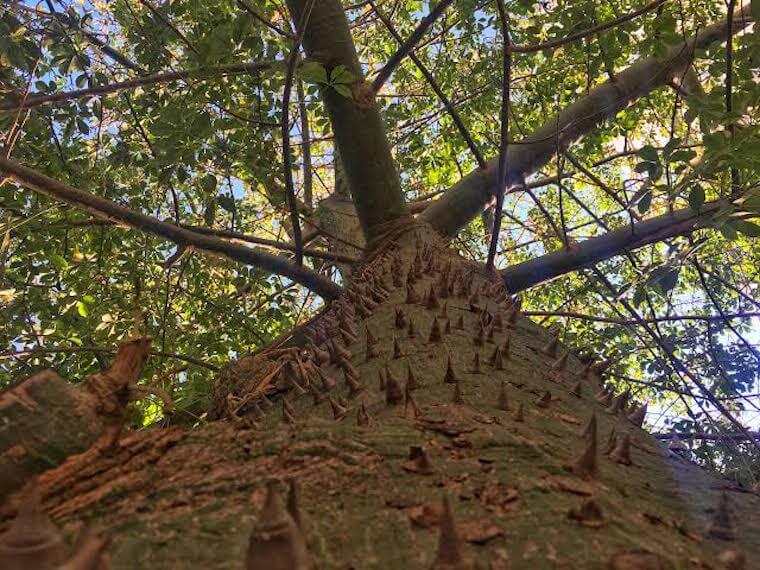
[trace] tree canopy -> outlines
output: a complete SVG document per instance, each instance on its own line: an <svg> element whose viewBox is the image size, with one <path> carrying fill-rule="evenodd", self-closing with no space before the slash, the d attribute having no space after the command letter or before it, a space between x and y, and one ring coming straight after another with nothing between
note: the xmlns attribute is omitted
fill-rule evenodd
<svg viewBox="0 0 760 570"><path fill-rule="evenodd" d="M0 306L2 310L0 384L52 364L72 379L101 369L117 343L137 327L155 340L145 379L170 394L183 421L203 422L209 381L229 359L252 352L314 316L351 276L350 268L376 241L388 218L406 210L450 237L463 255L485 263L497 217L495 265L530 317L558 328L565 343L583 345L610 360L612 379L654 404L647 422L654 430L696 436L692 450L703 462L755 482L760 471L741 451L741 435L760 426L760 247L760 102L760 2L580 0L572 2L381 1L343 2L358 55L355 65L329 66L300 52L309 42L309 1L303 13L305 34L297 32L284 3L270 0L116 0L108 3L47 0L43 2L6 1L0 9L0 181ZM335 117L374 97L381 120L388 134L405 202L350 203L356 184L388 184L374 174L394 178L392 163L364 165L335 153L334 136L344 136ZM147 399L135 410L135 426L162 420L160 402Z"/></svg>

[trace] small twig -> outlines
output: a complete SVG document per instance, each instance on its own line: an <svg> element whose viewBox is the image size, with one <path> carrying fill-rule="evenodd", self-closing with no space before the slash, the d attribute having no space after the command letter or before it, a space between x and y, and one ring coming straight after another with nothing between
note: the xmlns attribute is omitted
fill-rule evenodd
<svg viewBox="0 0 760 570"><path fill-rule="evenodd" d="M501 134L498 171L498 183L493 225L492 229L486 266L487 270L493 270L495 261L501 224L504 196L507 190L509 131L511 68L512 63L509 22L503 0L497 0L497 5L503 41L502 50L502 84L501 123Z"/></svg>
<svg viewBox="0 0 760 570"><path fill-rule="evenodd" d="M454 0L441 0L431 11L418 25L409 37L398 49L379 72L373 81L372 88L373 92L378 92L389 78L406 55L412 51L430 27L443 13L448 6Z"/></svg>
<svg viewBox="0 0 760 570"><path fill-rule="evenodd" d="M286 198L290 214L295 252L295 264L300 267L303 263L303 248L302 235L293 179L290 137L289 104L295 70L299 52L312 10L316 0L312 0L306 7L301 17L301 21L297 27L297 34L287 60L283 95L281 129L281 133L283 149L283 168Z"/></svg>
<svg viewBox="0 0 760 570"><path fill-rule="evenodd" d="M546 41L538 44L530 45L517 45L513 46L512 51L516 53L531 53L559 47L572 42L601 32L618 26L655 9L663 4L667 0L654 0L654 1L639 9L615 19L564 37L559 39Z"/></svg>
<svg viewBox="0 0 760 570"><path fill-rule="evenodd" d="M61 92L48 95L37 93L33 93L19 102L12 102L0 104L0 111L31 108L37 106L74 100L92 96L98 96L126 90L130 90L147 85L170 82L185 79L192 76L210 76L214 77L254 72L270 68L277 64L277 61L257 61L240 64L231 64L208 68L202 68L160 73L94 87Z"/></svg>
<svg viewBox="0 0 760 570"><path fill-rule="evenodd" d="M247 0L236 0L238 5L255 19L271 30L284 37L292 39L296 36L291 33L283 30L273 24L261 15L258 12Z"/></svg>

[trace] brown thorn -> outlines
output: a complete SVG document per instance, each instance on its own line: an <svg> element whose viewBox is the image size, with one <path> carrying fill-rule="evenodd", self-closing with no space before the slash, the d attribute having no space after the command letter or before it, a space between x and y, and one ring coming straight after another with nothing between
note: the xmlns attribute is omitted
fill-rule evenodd
<svg viewBox="0 0 760 570"><path fill-rule="evenodd" d="M411 317L408 320L408 337L411 338L416 338L417 334L412 320Z"/></svg>
<svg viewBox="0 0 760 570"><path fill-rule="evenodd" d="M395 307L395 327L398 329L404 329L407 325L406 319L405 315L403 311L400 307Z"/></svg>
<svg viewBox="0 0 760 570"><path fill-rule="evenodd" d="M439 308L439 304L437 295L435 289L435 287L431 284L426 300L426 308L429 310L434 310Z"/></svg>
<svg viewBox="0 0 760 570"><path fill-rule="evenodd" d="M732 518L731 509L728 496L725 492L721 492L719 499L718 504L713 513L707 533L709 537L727 541L735 541L736 534Z"/></svg>
<svg viewBox="0 0 760 570"><path fill-rule="evenodd" d="M457 380L454 385L454 388L452 398L452 402L455 404L464 404L464 400L462 394L460 386L460 382Z"/></svg>
<svg viewBox="0 0 760 570"><path fill-rule="evenodd" d="M297 570L309 570L312 566L303 534L294 520L283 504L276 482L272 481L268 484L266 497L264 505L259 515L257 523L250 535L245 565L246 570L284 570L288 569Z"/></svg>
<svg viewBox="0 0 760 570"><path fill-rule="evenodd" d="M295 424L296 420L294 415L294 411L292 407L286 398L283 398L282 401L283 402L282 411L283 420L288 424Z"/></svg>
<svg viewBox="0 0 760 570"><path fill-rule="evenodd" d="M335 400L331 395L328 395L327 398L330 405L333 413L334 419L339 421L345 418L346 414L348 413L348 409Z"/></svg>
<svg viewBox="0 0 760 570"><path fill-rule="evenodd" d="M443 511L440 523L440 529L438 547L433 565L431 570L462 570L469 568L463 552L463 546L458 534L448 496L444 493L443 500Z"/></svg>
<svg viewBox="0 0 760 570"><path fill-rule="evenodd" d="M447 367L444 378L445 383L453 384L457 382L457 378L453 367L450 354L448 355L447 362Z"/></svg>
<svg viewBox="0 0 760 570"><path fill-rule="evenodd" d="M647 413L647 403L643 403L628 415L628 420L634 425L638 427L642 427Z"/></svg>
<svg viewBox="0 0 760 570"><path fill-rule="evenodd" d="M542 352L547 355L553 358L556 357L557 350L559 345L559 340L558 336L553 336L551 340L542 348Z"/></svg>
<svg viewBox="0 0 760 570"><path fill-rule="evenodd" d="M407 471L419 474L426 475L432 474L435 471L424 447L420 446L410 446L408 460L402 463L401 467Z"/></svg>
<svg viewBox="0 0 760 570"><path fill-rule="evenodd" d="M586 445L579 458L574 463L562 466L567 470L572 472L578 476L585 479L590 479L595 477L598 471L597 462L597 433L595 416L592 416L593 420L589 422L589 431Z"/></svg>
<svg viewBox="0 0 760 570"><path fill-rule="evenodd" d="M406 385L409 390L415 390L419 388L419 383L416 377L410 364L407 361L407 380Z"/></svg>
<svg viewBox="0 0 760 570"><path fill-rule="evenodd" d="M389 367L386 364L386 387L385 391L386 399L386 404L391 405L395 405L399 404L403 401L404 397L400 382L393 374Z"/></svg>
<svg viewBox="0 0 760 570"><path fill-rule="evenodd" d="M481 374L480 359L479 352L475 351L473 359L472 370L470 371L474 374Z"/></svg>
<svg viewBox="0 0 760 570"><path fill-rule="evenodd" d="M363 401L357 410L357 426L362 427L366 427L370 424L370 419L364 402Z"/></svg>
<svg viewBox="0 0 760 570"><path fill-rule="evenodd" d="M516 410L514 416L514 421L519 422L523 422L524 420L524 406L522 402L518 402Z"/></svg>
<svg viewBox="0 0 760 570"><path fill-rule="evenodd" d="M609 406L605 411L610 414L616 415L624 409L630 395L630 391L626 389L626 390L613 399Z"/></svg>
<svg viewBox="0 0 760 570"><path fill-rule="evenodd" d="M548 408L552 400L552 396L550 391L545 391L537 400L535 404L537 408Z"/></svg>
<svg viewBox="0 0 760 570"><path fill-rule="evenodd" d="M442 336L439 323L437 317L433 319L433 321L429 335L428 342L437 343L442 341Z"/></svg>
<svg viewBox="0 0 760 570"><path fill-rule="evenodd" d="M582 383L579 379L575 384L570 391L571 394L577 397L581 397L582 395Z"/></svg>
<svg viewBox="0 0 760 570"><path fill-rule="evenodd" d="M397 359L402 357L403 353L396 337L394 335L393 344L393 359Z"/></svg>
<svg viewBox="0 0 760 570"><path fill-rule="evenodd" d="M506 381L502 381L501 384L497 403L497 407L499 410L508 411L509 409L509 402L508 385Z"/></svg>
<svg viewBox="0 0 760 570"><path fill-rule="evenodd" d="M617 435L615 448L609 453L609 458L614 462L625 465L632 465L631 456L630 434L626 433Z"/></svg>

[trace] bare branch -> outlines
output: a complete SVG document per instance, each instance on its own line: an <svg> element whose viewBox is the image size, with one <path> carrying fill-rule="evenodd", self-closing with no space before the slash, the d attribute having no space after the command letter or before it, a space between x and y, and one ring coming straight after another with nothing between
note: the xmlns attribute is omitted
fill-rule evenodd
<svg viewBox="0 0 760 570"><path fill-rule="evenodd" d="M634 326L642 323L652 323L686 321L703 321L707 322L722 321L726 319L748 319L760 317L760 312L732 313L727 313L723 315L679 315L649 318L638 320L618 318L584 314L575 312L553 311L534 310L530 311L527 310L522 313L527 316L535 316L565 318L577 319L598 322L613 324L624 326Z"/></svg>
<svg viewBox="0 0 760 570"><path fill-rule="evenodd" d="M337 298L343 292L340 287L325 277L303 267L299 267L283 258L265 253L215 237L199 234L173 224L163 222L155 218L130 209L106 199L62 183L9 159L0 156L0 171L20 184L33 190L87 211L99 217L115 220L133 228L160 236L179 245L190 247L236 261L259 267L272 273L282 275L311 289L327 299Z"/></svg>
<svg viewBox="0 0 760 570"><path fill-rule="evenodd" d="M411 50L409 57L422 74L441 102L473 155L480 168L484 168L486 164L485 158L470 134L455 107L439 86L434 77L424 64L415 53ZM378 17L384 24L391 35L402 45L403 39L392 24L391 20L381 12L373 0L368 0Z"/></svg>
<svg viewBox="0 0 760 570"><path fill-rule="evenodd" d="M503 0L497 0L497 7L502 35L502 93L500 123L500 145L498 171L498 180L499 186L497 190L493 225L490 238L486 267L489 271L493 269L496 255L501 225L504 196L508 189L507 185L509 134L511 71L512 61L509 22Z"/></svg>

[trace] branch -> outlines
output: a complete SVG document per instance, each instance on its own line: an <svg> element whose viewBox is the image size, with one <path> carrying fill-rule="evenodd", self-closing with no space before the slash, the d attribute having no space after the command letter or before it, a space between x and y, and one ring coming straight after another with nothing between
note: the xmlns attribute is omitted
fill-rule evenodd
<svg viewBox="0 0 760 570"><path fill-rule="evenodd" d="M303 44L307 57L320 64L329 72L342 65L349 71L353 78L350 97L345 96L329 85L322 85L320 89L331 123L338 152L342 161L360 221L368 243L382 235L402 218L410 217L406 207L399 177L390 149L383 122L374 100L374 95L366 82L356 53L346 17L340 0L319 0L314 6L307 27L298 30L303 36ZM303 16L311 0L287 0L291 18L300 27L303 23Z"/></svg>
<svg viewBox="0 0 760 570"><path fill-rule="evenodd" d="M567 248L508 267L502 273L508 290L512 293L518 292L568 273L593 265L601 261L665 239L685 234L694 230L699 222L703 221L727 203L719 201L704 204L699 213L695 213L691 208L686 208L638 222L600 236L591 238Z"/></svg>
<svg viewBox="0 0 760 570"><path fill-rule="evenodd" d="M299 267L283 258L265 253L215 237L203 235L135 211L101 197L97 196L50 178L36 171L4 157L0 157L0 171L15 180L20 184L35 191L89 212L98 217L114 220L136 229L160 236L181 246L190 247L236 261L259 267L272 273L282 275L309 288L327 299L337 298L343 292L340 287L325 277L303 267Z"/></svg>
<svg viewBox="0 0 760 570"><path fill-rule="evenodd" d="M61 353L65 354L81 352L87 352L99 354L111 354L116 352L117 348L108 348L92 346L62 347L43 347L29 349L10 352L0 353L0 361L32 358L40 355ZM156 351L150 350L149 355L170 358L183 361L214 371L220 371L219 367L190 356L162 351Z"/></svg>
<svg viewBox="0 0 760 570"><path fill-rule="evenodd" d="M713 441L746 441L752 439L760 439L760 432L734 433L705 433L673 432L671 433L658 433L652 434L655 438L663 440L669 440L676 436L682 440L696 440L694 439Z"/></svg>
<svg viewBox="0 0 760 570"><path fill-rule="evenodd" d="M613 20L600 24L596 26L564 37L559 39L546 41L538 44L530 45L517 45L512 48L514 53L532 53L558 47L589 36L594 35L606 30L616 27L637 17L653 10L662 4L667 0L655 0L640 9L624 15Z"/></svg>
<svg viewBox="0 0 760 570"><path fill-rule="evenodd" d="M696 50L704 48L717 41L726 40L729 26L725 20L707 28L691 37L688 41L671 47L663 57L644 58L617 74L614 81L608 81L598 86L520 141L510 143L508 185L518 183L548 162L558 150L562 151L637 99L664 85L680 70L690 63ZM429 223L439 232L448 236L454 236L494 198L498 188L498 158L490 160L486 168L475 170L448 190L421 215L421 219ZM734 34L752 23L752 18L740 10L733 22Z"/></svg>
<svg viewBox="0 0 760 570"><path fill-rule="evenodd" d="M436 81L434 77L421 60L412 52L408 53L411 60L422 74L441 102L473 155L480 168L484 168L486 164L485 158L467 129L457 110L445 94ZM368 2L391 35L394 37L399 44L403 44L403 39L393 25L390 19L381 12L373 0L368 0Z"/></svg>
<svg viewBox="0 0 760 570"><path fill-rule="evenodd" d="M508 188L507 183L509 139L510 94L511 82L511 70L512 62L509 20L503 0L497 0L497 8L502 36L502 88L500 122L500 146L498 164L498 184L493 224L490 235L486 267L488 271L493 271L501 226L504 196Z"/></svg>
<svg viewBox="0 0 760 570"><path fill-rule="evenodd" d="M431 11L418 25L409 37L398 49L379 72L373 81L372 88L373 92L378 92L389 78L405 56L412 51L433 23L441 16L452 0L441 0Z"/></svg>
<svg viewBox="0 0 760 570"><path fill-rule="evenodd" d="M0 103L0 111L26 109L44 105L79 99L87 97L103 95L126 90L132 90L142 86L160 83L165 83L185 79L189 77L213 77L255 72L270 68L280 62L274 61L257 61L248 63L223 65L215 67L160 73L105 85L50 94L32 93L25 99L12 102Z"/></svg>
<svg viewBox="0 0 760 570"><path fill-rule="evenodd" d="M569 318L627 326L634 326L638 324L645 323L673 322L678 321L703 321L707 322L722 321L728 319L739 319L760 317L760 312L735 313L720 315L678 315L662 317L644 318L640 320L626 319L585 314L574 312L552 311L535 310L535 311L522 311L525 316L541 316L546 317Z"/></svg>

